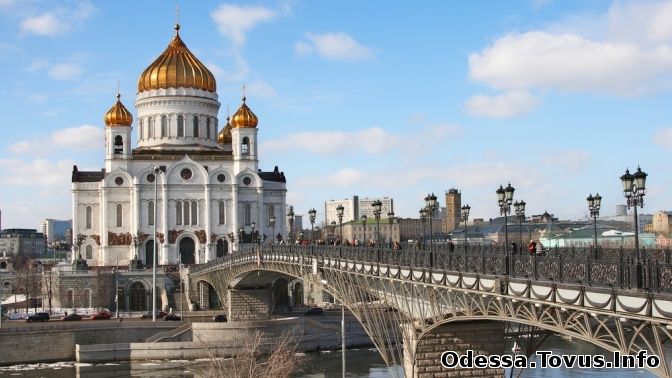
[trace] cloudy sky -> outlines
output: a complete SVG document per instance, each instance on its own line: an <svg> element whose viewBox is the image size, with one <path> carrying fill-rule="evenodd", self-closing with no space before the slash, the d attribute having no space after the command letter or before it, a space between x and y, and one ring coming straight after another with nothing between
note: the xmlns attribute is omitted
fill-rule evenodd
<svg viewBox="0 0 672 378"><path fill-rule="evenodd" d="M623 200L619 176L639 164L649 175L645 212L672 208L672 1L569 1L563 0L479 1L371 2L353 1L323 2L301 0L269 2L180 2L181 38L217 76L221 119L239 106L242 86L247 85L248 104L259 117L260 167L271 171L276 164L288 177L288 200L299 214L313 207L321 211L324 200L353 196L393 196L397 215L416 216L428 191L440 195L452 186L462 191L463 201L471 205L473 217L491 218L498 214L494 190L510 181L516 189L515 198L528 202L528 215L548 211L562 218L583 218L587 213L585 197L597 191L603 196L603 215L611 215ZM113 103L119 80L123 101L132 112L138 76L164 49L174 34L175 8L164 1L76 1L0 0L0 113L0 207L3 227L36 227L41 218L70 218L70 176L73 163L84 169L99 170L103 165L103 115Z"/></svg>

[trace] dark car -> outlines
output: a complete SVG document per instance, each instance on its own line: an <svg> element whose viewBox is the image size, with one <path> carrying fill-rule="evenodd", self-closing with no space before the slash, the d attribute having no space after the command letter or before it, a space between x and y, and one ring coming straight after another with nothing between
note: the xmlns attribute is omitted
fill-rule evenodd
<svg viewBox="0 0 672 378"><path fill-rule="evenodd" d="M164 320L169 321L181 321L181 317L177 315L173 314L169 314L164 317Z"/></svg>
<svg viewBox="0 0 672 378"><path fill-rule="evenodd" d="M78 321L82 320L82 316L78 314L73 313L62 317L63 322L64 321Z"/></svg>
<svg viewBox="0 0 672 378"><path fill-rule="evenodd" d="M29 316L26 320L28 322L44 322L49 321L50 317L50 315L46 312L42 312L34 314L33 314Z"/></svg>
<svg viewBox="0 0 672 378"><path fill-rule="evenodd" d="M304 315L309 316L321 315L325 312L324 311L322 308L318 307L314 307L312 308L311 308L307 311L306 311Z"/></svg>
<svg viewBox="0 0 672 378"><path fill-rule="evenodd" d="M141 319L150 319L152 318L152 314L153 313L149 312L144 314L141 316ZM159 311L158 313L157 311L157 318L163 318L168 315L167 313L163 311Z"/></svg>
<svg viewBox="0 0 672 378"><path fill-rule="evenodd" d="M226 315L222 314L217 315L213 316L213 321L216 322L227 322L227 318Z"/></svg>
<svg viewBox="0 0 672 378"><path fill-rule="evenodd" d="M101 311L94 313L90 318L93 320L102 320L109 319L113 316L112 315L110 312L106 311Z"/></svg>

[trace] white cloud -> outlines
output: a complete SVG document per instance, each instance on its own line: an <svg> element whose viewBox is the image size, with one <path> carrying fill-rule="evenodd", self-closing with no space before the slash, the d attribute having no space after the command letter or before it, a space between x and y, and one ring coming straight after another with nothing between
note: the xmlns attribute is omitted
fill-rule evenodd
<svg viewBox="0 0 672 378"><path fill-rule="evenodd" d="M661 129L656 131L654 135L653 142L661 147L672 151L672 128Z"/></svg>
<svg viewBox="0 0 672 378"><path fill-rule="evenodd" d="M540 101L525 91L513 91L494 96L480 95L473 96L466 101L466 107L469 113L473 115L494 118L507 118L525 114L533 110L539 105Z"/></svg>
<svg viewBox="0 0 672 378"><path fill-rule="evenodd" d="M588 151L574 150L569 150L565 151L559 151L557 152L547 151L546 155L543 159L544 164L561 168L568 171L573 174L577 174L584 170L592 159L592 155Z"/></svg>
<svg viewBox="0 0 672 378"><path fill-rule="evenodd" d="M246 41L246 34L256 26L257 24L270 21L274 19L278 16L278 12L266 7L260 6L240 6L228 4L224 4L211 12L211 17L215 22L220 33L228 38L236 45L244 45Z"/></svg>
<svg viewBox="0 0 672 378"><path fill-rule="evenodd" d="M71 62L66 62L57 64L50 68L48 72L49 77L56 80L71 80L79 78L82 73L82 68L79 64Z"/></svg>
<svg viewBox="0 0 672 378"><path fill-rule="evenodd" d="M29 161L25 161L20 159L0 159L0 171L5 178L2 182L6 185L15 186L24 186L33 188L37 186L52 188L67 188L73 164L72 160L66 160L54 161L47 159L34 159Z"/></svg>
<svg viewBox="0 0 672 378"><path fill-rule="evenodd" d="M276 93L273 87L268 83L260 80L256 80L246 86L246 91L249 96L256 97L264 97L266 98L271 97L275 97Z"/></svg>
<svg viewBox="0 0 672 378"><path fill-rule="evenodd" d="M95 9L88 1L80 1L75 8L71 8L59 7L50 11L41 14L28 16L21 21L20 26L21 32L25 34L31 34L41 36L53 37L65 34L73 30L92 15Z"/></svg>
<svg viewBox="0 0 672 378"><path fill-rule="evenodd" d="M57 151L58 149L77 150L99 150L104 143L104 128L89 125L84 125L76 127L68 128L54 131L49 137L40 137L27 141L20 141L9 146L9 151L15 154L40 154ZM51 146L48 152L43 149L45 145Z"/></svg>
<svg viewBox="0 0 672 378"><path fill-rule="evenodd" d="M302 133L291 134L279 139L263 142L261 147L264 151L273 152L293 151L302 150L321 155L325 155L342 154L352 152L363 151L372 154L380 154L395 148L401 144L402 138L398 135L390 133L379 127L370 128L352 132L332 131L300 132Z"/></svg>
<svg viewBox="0 0 672 378"><path fill-rule="evenodd" d="M307 41L300 41L295 44L295 53L300 56L308 55L315 53L324 59L351 62L367 60L372 58L373 54L371 50L357 42L353 37L346 33L340 32L334 32L321 34L309 33L305 34Z"/></svg>
<svg viewBox="0 0 672 378"><path fill-rule="evenodd" d="M32 61L29 65L27 69L32 72L35 71L40 71L46 69L50 65L48 61L44 59L37 58Z"/></svg>
<svg viewBox="0 0 672 378"><path fill-rule="evenodd" d="M480 52L469 54L469 75L471 79L503 91L520 90L554 90L596 93L623 96L637 95L672 87L672 2L634 2L616 2L605 14L589 17L582 17L553 25L546 30L535 30L522 33L511 33L498 39Z"/></svg>

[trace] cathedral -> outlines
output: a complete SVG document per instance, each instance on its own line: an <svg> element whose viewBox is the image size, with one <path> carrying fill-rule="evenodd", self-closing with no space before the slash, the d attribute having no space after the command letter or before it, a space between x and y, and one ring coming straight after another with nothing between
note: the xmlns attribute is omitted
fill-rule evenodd
<svg viewBox="0 0 672 378"><path fill-rule="evenodd" d="M158 265L199 264L235 252L240 243L253 241L264 243L281 240L285 234L286 182L284 175L276 166L273 171L265 172L258 168L258 119L243 98L240 107L219 131L218 112L220 107L214 75L187 47L180 37L180 26L176 24L174 37L162 54L146 68L139 78L135 106L137 114L133 128L133 117L117 94L117 101L105 115L105 167L99 171L81 171L74 165L72 175L73 261L84 258L89 266L126 265L132 262L154 265L153 252L156 245ZM138 146L132 147L132 132L134 128Z"/></svg>

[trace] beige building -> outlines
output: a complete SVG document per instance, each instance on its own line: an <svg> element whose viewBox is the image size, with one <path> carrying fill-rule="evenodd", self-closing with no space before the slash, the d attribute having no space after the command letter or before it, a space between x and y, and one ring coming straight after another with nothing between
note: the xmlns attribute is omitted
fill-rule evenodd
<svg viewBox="0 0 672 378"><path fill-rule="evenodd" d="M445 192L445 217L443 221L443 232L447 233L452 231L456 229L459 225L461 221L461 193L456 189L452 188Z"/></svg>
<svg viewBox="0 0 672 378"><path fill-rule="evenodd" d="M329 225L332 221L338 224L339 220L337 214L337 206L343 206L343 217L342 221L344 224L351 221L358 220L364 215L370 218L374 218L372 203L377 200L380 200L382 204L381 209L381 218L387 218L387 214L394 211L394 202L392 198L385 197L381 198L361 198L355 195L351 198L340 200L331 200L325 202L325 224Z"/></svg>
<svg viewBox="0 0 672 378"><path fill-rule="evenodd" d="M377 238L377 231L376 219L368 218L365 224L362 220L348 222L342 225L343 239L352 243L355 239L361 242L365 240L375 242ZM396 242L400 242L400 224L398 219L395 219L391 225L386 218L381 218L379 225L380 237L381 244L386 245L389 241ZM335 226L335 235L337 239L339 236L339 227Z"/></svg>
<svg viewBox="0 0 672 378"><path fill-rule="evenodd" d="M657 235L662 235L669 236L672 232L672 213L665 211L659 211L654 214L652 218L652 222L649 230Z"/></svg>
<svg viewBox="0 0 672 378"><path fill-rule="evenodd" d="M413 218L404 218L402 219L398 219L399 227L400 240L404 241L421 239L424 233L428 239L429 238L430 232L430 223L427 219L424 223L424 232L423 229L423 223L421 219ZM432 220L432 232L436 235L442 231L442 220L437 218Z"/></svg>

